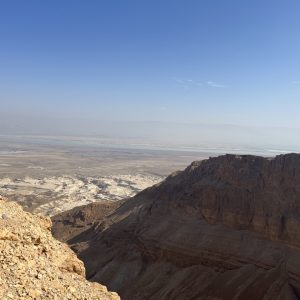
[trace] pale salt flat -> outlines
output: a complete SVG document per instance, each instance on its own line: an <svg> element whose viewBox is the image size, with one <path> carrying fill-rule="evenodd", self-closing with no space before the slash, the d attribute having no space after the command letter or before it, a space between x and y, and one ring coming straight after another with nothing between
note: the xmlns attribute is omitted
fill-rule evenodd
<svg viewBox="0 0 300 300"><path fill-rule="evenodd" d="M111 175L99 177L79 177L64 175L66 176L55 176L40 178L35 178L29 177L13 179L7 177L0 179L0 194L18 202L28 210L33 212L51 216L74 207L101 200L109 200L114 201L130 197L140 191L161 181L163 178L162 176L139 174L133 175L122 174L120 175Z"/></svg>

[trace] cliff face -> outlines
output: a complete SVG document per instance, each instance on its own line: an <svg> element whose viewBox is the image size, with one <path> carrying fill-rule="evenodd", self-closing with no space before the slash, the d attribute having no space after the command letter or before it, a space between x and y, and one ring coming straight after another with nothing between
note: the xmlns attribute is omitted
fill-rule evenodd
<svg viewBox="0 0 300 300"><path fill-rule="evenodd" d="M90 206L78 208L69 213L64 213L54 218L55 235L68 242L86 265L88 278L94 281L102 282L120 293L123 299L229 299L300 299L300 155L290 154L269 159L253 156L227 155L193 163L184 171L173 174L160 184L145 190L116 208L109 210L84 222L77 217L91 210ZM103 204L95 204L100 211ZM73 229L81 226L80 233Z"/></svg>
<svg viewBox="0 0 300 300"><path fill-rule="evenodd" d="M55 299L59 300L64 299L82 299L115 300L120 299L116 293L111 293L107 291L106 287L96 283L90 283L84 278L85 274L85 269L83 264L67 246L53 238L50 231L51 225L50 219L40 217L25 213L18 204L4 200L0 196L0 299Z"/></svg>

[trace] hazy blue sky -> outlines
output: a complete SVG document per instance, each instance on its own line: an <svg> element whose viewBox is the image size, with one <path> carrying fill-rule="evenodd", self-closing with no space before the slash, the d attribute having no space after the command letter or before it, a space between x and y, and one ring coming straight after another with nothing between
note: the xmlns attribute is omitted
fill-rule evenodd
<svg viewBox="0 0 300 300"><path fill-rule="evenodd" d="M287 127L300 127L300 0L294 0L176 0L108 0L104 1L52 0L8 0L0 2L0 92L1 116L53 116L72 118L78 117L104 120L141 121L168 121Z"/></svg>

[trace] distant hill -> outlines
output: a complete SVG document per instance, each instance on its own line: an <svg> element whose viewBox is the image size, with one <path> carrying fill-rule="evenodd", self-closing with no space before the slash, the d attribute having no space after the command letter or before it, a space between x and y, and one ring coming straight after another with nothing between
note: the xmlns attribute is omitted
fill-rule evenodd
<svg viewBox="0 0 300 300"><path fill-rule="evenodd" d="M145 190L123 203L96 203L54 216L53 234L58 238L68 243L85 263L88 279L106 284L110 289L115 290L126 300L153 300L162 299L190 300L194 299L251 300L260 300L299 299L300 287L300 154L286 154L270 159L254 156L226 155L193 163L183 171L172 174L163 182Z"/></svg>
<svg viewBox="0 0 300 300"><path fill-rule="evenodd" d="M268 150L279 150L270 154L279 153L287 153L279 151L300 151L300 141L294 137L300 136L300 128L256 126L237 125L235 124L167 122L127 121L110 121L88 118L64 118L45 116L28 116L0 114L0 138L10 135L20 137L23 139L27 137L35 137L43 139L47 137L56 139L60 137L67 141L73 138L77 139L79 137L88 141L105 143L110 144L117 144L159 148L193 149L221 154L228 153L247 153L263 155L268 154Z"/></svg>

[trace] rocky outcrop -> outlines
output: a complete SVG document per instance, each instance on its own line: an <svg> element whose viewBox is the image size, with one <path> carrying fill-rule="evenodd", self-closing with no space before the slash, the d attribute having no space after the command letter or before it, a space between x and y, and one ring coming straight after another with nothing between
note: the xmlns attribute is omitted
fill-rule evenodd
<svg viewBox="0 0 300 300"><path fill-rule="evenodd" d="M124 200L114 201L101 200L87 205L79 206L72 209L61 214L59 214L53 217L54 223L52 230L53 235L59 237L59 240L66 241L73 237L78 236L84 235L86 238L86 230L91 227L96 226L104 220L106 216L107 216L114 212L120 205L124 203Z"/></svg>
<svg viewBox="0 0 300 300"><path fill-rule="evenodd" d="M59 300L64 299L80 299L115 300L120 299L118 295L107 291L106 287L96 283L90 283L85 278L85 269L83 264L69 248L68 246L54 239L51 234L51 220L47 218L32 215L24 212L18 204L5 200L0 197L0 299L6 300L11 299L55 299Z"/></svg>
<svg viewBox="0 0 300 300"><path fill-rule="evenodd" d="M270 159L248 155L244 156L228 155L192 163L188 168L181 172L174 173L161 183L145 190L116 208L89 220L89 224L85 223L79 234L68 221L76 215L84 214L92 208L87 206L53 218L55 230L55 236L64 240L75 250L84 262L87 269L87 276L90 280L102 282L120 293L123 299L138 300L147 299L218 299L227 300L238 299L242 300L275 299L300 299L300 154L287 154ZM101 211L103 204L99 202L97 210ZM69 226L62 226L63 222Z"/></svg>

